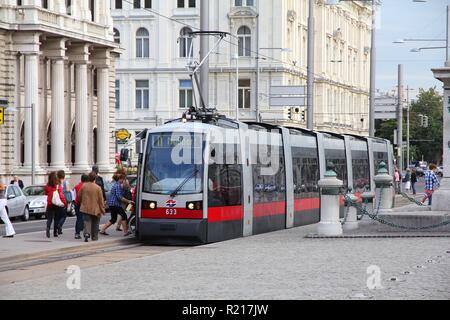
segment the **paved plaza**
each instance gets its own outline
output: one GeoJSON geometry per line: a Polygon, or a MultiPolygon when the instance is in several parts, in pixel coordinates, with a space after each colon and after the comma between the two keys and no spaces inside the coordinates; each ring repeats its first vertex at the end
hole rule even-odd
{"type": "Polygon", "coordinates": [[[81,290],[68,290],[66,283],[69,275],[62,271],[46,277],[0,286],[0,296],[4,299],[97,299],[102,296],[111,299],[222,299],[436,299],[450,299],[450,237],[398,238],[312,239],[304,237],[315,232],[316,226],[308,226],[196,247],[187,247],[150,256],[97,267],[81,269],[81,290]],[[368,278],[372,276],[366,272],[369,266],[379,266],[382,289],[369,290],[367,286],[368,278]]]}

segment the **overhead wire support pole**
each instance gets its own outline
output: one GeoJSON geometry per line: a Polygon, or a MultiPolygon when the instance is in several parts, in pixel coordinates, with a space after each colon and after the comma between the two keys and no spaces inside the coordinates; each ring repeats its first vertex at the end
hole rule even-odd
{"type": "Polygon", "coordinates": [[[314,54],[314,31],[315,27],[314,16],[314,0],[309,0],[309,5],[308,28],[308,34],[307,51],[308,49],[307,58],[307,127],[310,131],[314,129],[313,116],[314,118],[314,54]]]}
{"type": "Polygon", "coordinates": [[[369,109],[369,136],[375,137],[375,103],[376,79],[375,75],[376,69],[376,4],[377,0],[372,0],[372,21],[371,40],[370,75],[370,86],[369,109]]]}

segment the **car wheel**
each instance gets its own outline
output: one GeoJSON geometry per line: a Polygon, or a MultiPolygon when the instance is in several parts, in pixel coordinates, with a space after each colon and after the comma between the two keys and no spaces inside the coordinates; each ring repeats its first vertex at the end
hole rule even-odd
{"type": "Polygon", "coordinates": [[[24,213],[22,217],[22,221],[28,221],[30,217],[29,213],[29,209],[27,205],[24,210],[24,213]]]}

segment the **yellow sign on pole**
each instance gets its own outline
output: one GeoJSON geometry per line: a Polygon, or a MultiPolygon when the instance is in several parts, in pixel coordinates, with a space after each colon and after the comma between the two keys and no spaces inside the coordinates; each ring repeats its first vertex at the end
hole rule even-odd
{"type": "Polygon", "coordinates": [[[2,107],[0,107],[0,125],[3,125],[4,123],[4,108],[2,107]]]}

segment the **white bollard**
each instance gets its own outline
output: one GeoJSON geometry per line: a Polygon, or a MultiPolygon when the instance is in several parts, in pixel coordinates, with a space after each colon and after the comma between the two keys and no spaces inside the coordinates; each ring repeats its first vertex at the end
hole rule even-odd
{"type": "MultiPolygon", "coordinates": [[[[343,230],[346,231],[354,230],[358,228],[357,213],[357,208],[348,204],[347,203],[348,209],[345,210],[349,210],[347,215],[347,219],[343,225],[343,230]]],[[[350,194],[347,194],[347,197],[350,201],[355,202],[359,199],[352,193],[348,193],[350,194]]]]}
{"type": "Polygon", "coordinates": [[[365,192],[361,194],[363,208],[365,207],[366,210],[369,214],[373,214],[374,208],[374,204],[373,204],[375,196],[375,193],[371,191],[365,191],[365,192]]]}
{"type": "Polygon", "coordinates": [[[343,185],[342,181],[336,178],[337,174],[333,170],[334,166],[331,162],[328,166],[328,170],[325,174],[323,179],[319,180],[318,185],[321,190],[321,219],[318,225],[318,235],[323,236],[337,236],[342,235],[343,231],[339,215],[340,210],[339,201],[340,196],[339,193],[340,189],[343,185]]]}
{"type": "Polygon", "coordinates": [[[376,187],[376,195],[381,198],[374,199],[376,203],[374,209],[375,211],[382,210],[389,210],[393,208],[393,202],[394,196],[392,193],[392,187],[393,177],[389,174],[385,163],[381,162],[379,166],[378,173],[374,178],[375,183],[376,187]]]}

